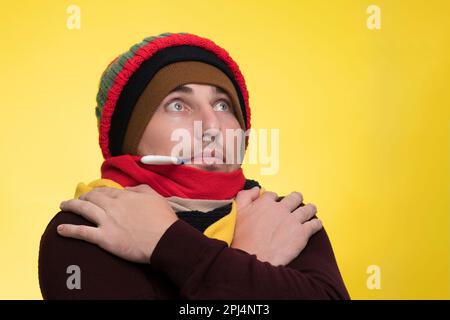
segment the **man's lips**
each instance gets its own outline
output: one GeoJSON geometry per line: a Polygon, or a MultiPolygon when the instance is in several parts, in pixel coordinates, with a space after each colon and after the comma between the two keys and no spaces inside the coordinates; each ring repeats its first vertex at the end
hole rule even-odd
{"type": "Polygon", "coordinates": [[[205,151],[196,155],[192,156],[191,158],[187,160],[187,163],[200,164],[221,164],[225,163],[225,156],[220,154],[216,155],[214,150],[210,151],[212,152],[207,152],[205,151]]]}
{"type": "Polygon", "coordinates": [[[223,164],[224,162],[222,158],[205,156],[206,157],[201,157],[193,158],[191,161],[192,164],[205,164],[209,165],[216,164],[223,164]]]}

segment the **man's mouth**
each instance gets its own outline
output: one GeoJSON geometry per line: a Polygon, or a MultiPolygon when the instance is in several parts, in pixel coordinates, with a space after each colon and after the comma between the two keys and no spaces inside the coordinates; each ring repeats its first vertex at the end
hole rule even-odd
{"type": "Polygon", "coordinates": [[[203,150],[203,152],[196,154],[189,159],[188,159],[186,163],[195,164],[211,165],[218,164],[224,164],[225,162],[225,156],[218,152],[216,154],[216,150],[203,150]]]}

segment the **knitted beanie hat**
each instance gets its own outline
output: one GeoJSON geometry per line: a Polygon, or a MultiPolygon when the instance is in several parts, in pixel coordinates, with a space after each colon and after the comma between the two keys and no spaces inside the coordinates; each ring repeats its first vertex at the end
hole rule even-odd
{"type": "Polygon", "coordinates": [[[165,96],[178,86],[189,83],[201,83],[214,85],[220,88],[230,96],[236,116],[243,130],[250,129],[250,111],[245,80],[237,64],[225,50],[210,40],[193,34],[185,33],[163,33],[157,36],[148,37],[117,57],[111,62],[103,73],[99,85],[97,97],[96,115],[99,132],[99,143],[104,159],[123,154],[131,154],[135,153],[140,139],[153,113],[165,96]]]}

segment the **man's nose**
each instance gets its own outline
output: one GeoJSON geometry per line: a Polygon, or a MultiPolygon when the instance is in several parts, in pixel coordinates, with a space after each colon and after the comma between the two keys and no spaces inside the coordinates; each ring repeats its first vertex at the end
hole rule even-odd
{"type": "Polygon", "coordinates": [[[205,104],[200,110],[200,114],[199,118],[202,122],[202,134],[205,134],[205,132],[209,133],[211,135],[215,135],[217,134],[215,133],[220,131],[220,122],[216,111],[214,111],[212,106],[208,104],[205,104]]]}

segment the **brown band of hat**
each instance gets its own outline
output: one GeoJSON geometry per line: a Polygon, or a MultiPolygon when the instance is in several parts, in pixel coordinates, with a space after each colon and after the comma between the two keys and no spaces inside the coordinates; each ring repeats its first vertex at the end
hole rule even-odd
{"type": "Polygon", "coordinates": [[[236,90],[231,81],[221,70],[209,64],[198,61],[184,61],[170,64],[160,69],[155,75],[146,87],[140,96],[134,108],[129,122],[127,128],[122,148],[123,154],[137,155],[137,148],[149,121],[163,99],[174,89],[179,86],[191,83],[214,85],[221,88],[226,91],[231,100],[235,114],[242,129],[246,129],[241,108],[236,90]]]}

